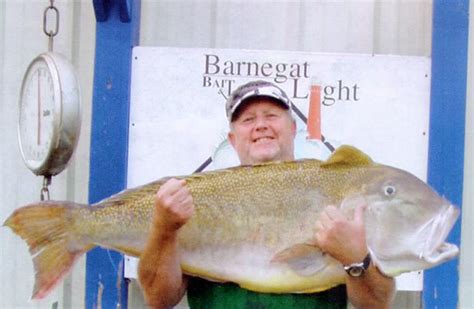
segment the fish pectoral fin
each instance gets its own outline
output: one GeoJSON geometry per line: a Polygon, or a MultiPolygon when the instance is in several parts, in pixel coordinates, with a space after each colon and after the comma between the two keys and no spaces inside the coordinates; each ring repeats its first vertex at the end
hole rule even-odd
{"type": "Polygon", "coordinates": [[[279,252],[272,258],[271,263],[281,263],[286,264],[294,271],[298,274],[302,276],[310,276],[320,271],[326,267],[328,263],[327,260],[328,256],[317,247],[313,245],[309,244],[297,244],[279,252]]]}

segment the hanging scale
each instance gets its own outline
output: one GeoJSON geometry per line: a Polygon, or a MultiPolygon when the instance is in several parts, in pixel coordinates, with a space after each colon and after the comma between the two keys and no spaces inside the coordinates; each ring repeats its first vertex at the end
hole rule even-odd
{"type": "Polygon", "coordinates": [[[18,136],[21,154],[26,166],[36,175],[44,177],[41,192],[41,200],[50,199],[49,188],[52,177],[63,171],[70,159],[77,144],[81,124],[80,89],[73,65],[63,55],[53,52],[54,38],[59,32],[59,11],[54,5],[54,0],[50,0],[50,4],[43,12],[43,31],[48,37],[48,51],[39,55],[30,63],[24,76],[20,94],[18,136]],[[48,28],[50,19],[53,18],[52,28],[48,28]]]}

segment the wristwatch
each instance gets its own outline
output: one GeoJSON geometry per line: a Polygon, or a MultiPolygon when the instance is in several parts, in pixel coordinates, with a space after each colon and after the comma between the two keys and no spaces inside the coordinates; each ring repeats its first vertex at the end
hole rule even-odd
{"type": "Polygon", "coordinates": [[[354,277],[359,277],[363,275],[370,265],[371,261],[371,257],[369,252],[362,262],[358,263],[354,263],[349,265],[343,265],[344,269],[348,274],[349,276],[354,277]]]}

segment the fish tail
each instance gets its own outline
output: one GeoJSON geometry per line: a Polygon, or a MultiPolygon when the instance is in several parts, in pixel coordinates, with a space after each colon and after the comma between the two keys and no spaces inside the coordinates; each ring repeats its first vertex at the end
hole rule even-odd
{"type": "Polygon", "coordinates": [[[48,201],[29,205],[15,210],[11,216],[4,222],[4,226],[8,227],[28,244],[33,261],[35,273],[35,282],[32,299],[40,299],[46,296],[69,272],[74,264],[80,256],[95,246],[91,244],[81,244],[74,230],[75,212],[89,212],[87,205],[81,205],[68,202],[58,202],[48,201]]]}

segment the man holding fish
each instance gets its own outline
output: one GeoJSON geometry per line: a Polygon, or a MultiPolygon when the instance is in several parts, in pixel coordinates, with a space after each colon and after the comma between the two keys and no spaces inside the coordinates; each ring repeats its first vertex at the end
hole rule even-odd
{"type": "MultiPolygon", "coordinates": [[[[355,209],[353,219],[348,219],[336,206],[327,206],[314,225],[314,245],[343,265],[347,273],[345,277],[345,286],[340,286],[313,294],[293,294],[259,293],[243,289],[232,283],[215,283],[184,275],[181,270],[178,234],[181,227],[185,225],[195,212],[192,196],[186,185],[186,180],[172,178],[162,185],[156,195],[153,225],[145,249],[140,257],[139,279],[143,289],[146,301],[151,307],[164,308],[177,304],[187,291],[190,308],[273,308],[277,307],[300,308],[306,307],[329,308],[345,308],[347,300],[358,308],[388,308],[393,300],[395,284],[393,278],[383,275],[371,260],[366,241],[364,222],[365,205],[361,202],[355,209]]],[[[294,140],[296,133],[296,123],[291,113],[291,101],[283,90],[271,83],[262,81],[254,81],[246,84],[236,89],[229,98],[226,104],[226,110],[230,125],[228,139],[237,153],[242,165],[253,165],[273,161],[285,161],[294,160],[294,140]]],[[[278,256],[274,260],[291,260],[295,251],[290,251],[278,256]]]]}
{"type": "Polygon", "coordinates": [[[359,149],[349,145],[339,146],[326,161],[313,159],[293,160],[293,140],[296,128],[290,110],[291,102],[280,88],[264,82],[248,83],[235,91],[226,104],[231,129],[228,137],[242,162],[241,166],[184,176],[166,177],[135,188],[127,189],[92,205],[86,205],[68,201],[39,201],[16,209],[3,223],[25,241],[32,256],[35,278],[32,299],[43,299],[57,286],[83,254],[98,246],[141,258],[138,271],[147,302],[154,307],[162,308],[177,304],[186,291],[191,308],[346,308],[347,299],[358,308],[389,308],[395,285],[391,278],[403,273],[435,267],[457,256],[460,248],[445,241],[460,213],[459,209],[437,193],[420,179],[406,171],[375,162],[359,149]]]}

